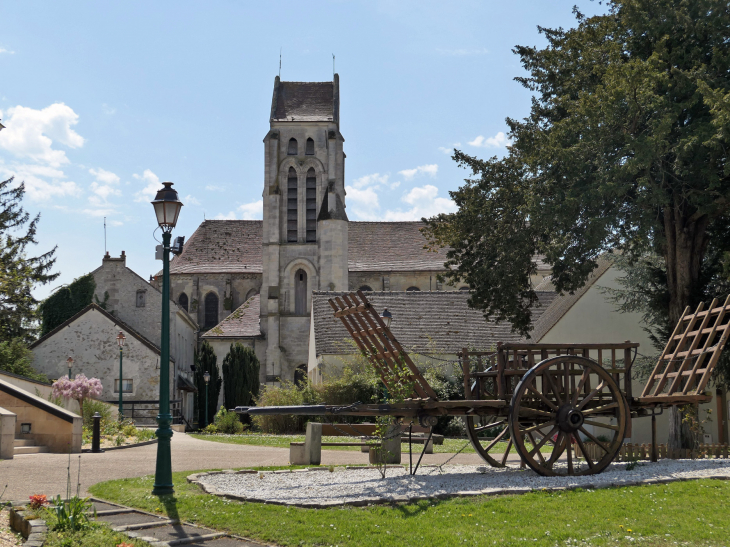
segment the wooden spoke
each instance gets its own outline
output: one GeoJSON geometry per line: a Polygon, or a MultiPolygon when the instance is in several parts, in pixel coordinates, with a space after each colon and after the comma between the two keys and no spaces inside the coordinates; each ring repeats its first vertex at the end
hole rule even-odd
{"type": "Polygon", "coordinates": [[[545,404],[550,408],[556,412],[559,408],[554,404],[546,397],[532,386],[528,384],[527,389],[533,393],[545,404]]]}
{"type": "Polygon", "coordinates": [[[550,457],[546,464],[552,467],[552,466],[562,453],[564,449],[565,433],[559,432],[558,436],[556,440],[550,457]]]}
{"type": "Polygon", "coordinates": [[[508,431],[507,427],[502,432],[498,434],[498,436],[493,439],[487,447],[485,447],[485,450],[488,451],[501,441],[501,440],[505,435],[508,431]]]}
{"type": "Polygon", "coordinates": [[[508,421],[504,418],[493,416],[482,417],[481,420],[490,422],[488,424],[482,425],[478,425],[480,418],[477,416],[466,416],[465,421],[467,434],[475,451],[490,465],[494,467],[504,467],[502,460],[502,451],[504,450],[506,437],[510,432],[508,421]],[[495,431],[495,437],[487,437],[485,433],[491,429],[495,431]]]}
{"type": "Polygon", "coordinates": [[[521,429],[522,434],[529,434],[536,431],[544,427],[550,426],[554,426],[555,425],[555,421],[554,420],[550,420],[541,424],[532,426],[525,429],[521,429]]]}
{"type": "Polygon", "coordinates": [[[609,448],[606,446],[591,433],[584,428],[582,426],[579,430],[579,431],[586,435],[591,441],[595,443],[602,449],[607,453],[609,452],[609,448]]]}
{"type": "Polygon", "coordinates": [[[511,449],[513,442],[511,438],[508,442],[508,445],[503,455],[501,462],[502,466],[505,466],[508,458],[509,453],[511,449]]]}
{"type": "Polygon", "coordinates": [[[619,431],[620,427],[621,426],[615,425],[607,424],[600,422],[599,422],[592,420],[584,420],[584,424],[589,425],[591,425],[595,427],[598,427],[610,429],[615,431],[619,431]]]}
{"type": "Polygon", "coordinates": [[[544,416],[545,417],[551,418],[553,417],[553,413],[540,410],[528,407],[521,407],[521,411],[532,415],[544,416]]]}
{"type": "Polygon", "coordinates": [[[473,429],[477,432],[480,432],[494,428],[507,423],[507,419],[503,419],[486,425],[476,427],[473,429]]]}
{"type": "Polygon", "coordinates": [[[601,381],[597,387],[591,391],[591,392],[581,403],[576,406],[580,410],[602,390],[605,386],[605,382],[601,381]]]}
{"type": "MultiPolygon", "coordinates": [[[[534,448],[537,444],[534,437],[534,436],[532,432],[530,432],[529,434],[528,432],[528,437],[534,448]]],[[[536,453],[540,461],[540,462],[544,464],[545,460],[542,454],[538,448],[536,453]]]]}
{"type": "Polygon", "coordinates": [[[619,403],[614,402],[609,404],[594,408],[583,412],[584,415],[588,415],[606,412],[608,410],[618,407],[619,403]]]}
{"type": "Polygon", "coordinates": [[[583,389],[585,383],[589,377],[590,373],[589,369],[584,369],[584,370],[577,388],[574,392],[571,401],[573,406],[576,406],[578,397],[583,389]]]}
{"type": "MultiPolygon", "coordinates": [[[[533,449],[530,453],[531,457],[534,453],[539,452],[540,448],[547,442],[552,439],[552,436],[556,434],[559,429],[556,425],[547,435],[543,436],[540,442],[536,445],[534,445],[533,449]]],[[[544,458],[543,461],[544,464],[544,458]]]]}
{"type": "Polygon", "coordinates": [[[568,433],[566,436],[566,441],[568,470],[568,474],[573,475],[574,473],[572,454],[572,433],[568,433]]]}
{"type": "Polygon", "coordinates": [[[562,405],[563,404],[561,396],[559,391],[555,384],[555,383],[551,376],[549,372],[546,372],[543,376],[543,378],[547,378],[549,384],[552,390],[555,395],[558,405],[562,405]]]}
{"type": "Polygon", "coordinates": [[[576,441],[582,453],[584,458],[588,464],[589,468],[594,469],[595,465],[589,455],[583,442],[580,438],[580,435],[575,435],[576,441]]]}

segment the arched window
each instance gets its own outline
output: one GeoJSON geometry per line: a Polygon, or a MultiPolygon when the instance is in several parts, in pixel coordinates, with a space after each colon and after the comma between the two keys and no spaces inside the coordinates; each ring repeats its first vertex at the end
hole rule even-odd
{"type": "Polygon", "coordinates": [[[187,312],[188,310],[188,296],[184,292],[179,295],[178,302],[179,306],[187,312]]]}
{"type": "Polygon", "coordinates": [[[308,373],[306,364],[301,364],[295,369],[294,374],[294,383],[297,387],[301,388],[305,387],[308,380],[308,373]]]}
{"type": "Polygon", "coordinates": [[[306,146],[305,153],[307,155],[314,155],[314,142],[312,138],[308,138],[306,142],[306,146]]]}
{"type": "Polygon", "coordinates": [[[295,274],[295,315],[305,315],[307,310],[307,274],[303,269],[299,269],[295,274]]]}
{"type": "Polygon", "coordinates": [[[254,289],[249,290],[247,294],[246,295],[246,300],[258,294],[258,290],[254,288],[254,289]]]}
{"type": "Polygon", "coordinates": [[[408,288],[407,287],[406,291],[420,291],[420,288],[419,288],[415,286],[412,286],[408,288]]]}
{"type": "Polygon", "coordinates": [[[463,286],[458,289],[461,291],[469,291],[470,289],[470,287],[468,286],[463,286]]]}
{"type": "Polygon", "coordinates": [[[218,296],[213,292],[211,292],[206,295],[204,303],[204,328],[208,329],[218,325],[218,313],[219,301],[218,296]]]}
{"type": "Polygon", "coordinates": [[[316,175],[314,169],[310,168],[307,173],[306,182],[306,242],[316,242],[316,175]]]}
{"type": "Polygon", "coordinates": [[[298,238],[298,193],[297,174],[294,168],[290,167],[289,169],[287,183],[287,242],[297,242],[298,238]]]}
{"type": "Polygon", "coordinates": [[[298,144],[296,139],[292,137],[289,141],[288,146],[287,155],[297,155],[298,153],[298,144]]]}
{"type": "Polygon", "coordinates": [[[368,291],[373,291],[373,290],[370,286],[366,285],[364,285],[358,288],[359,291],[367,292],[368,291]]]}

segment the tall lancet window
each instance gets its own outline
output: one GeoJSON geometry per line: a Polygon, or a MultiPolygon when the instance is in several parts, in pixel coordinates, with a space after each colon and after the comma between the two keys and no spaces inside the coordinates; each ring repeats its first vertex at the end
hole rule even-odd
{"type": "Polygon", "coordinates": [[[312,138],[308,138],[306,141],[306,145],[305,152],[306,155],[314,155],[314,142],[312,138]]]}
{"type": "Polygon", "coordinates": [[[287,187],[287,242],[298,242],[298,193],[297,174],[294,168],[290,167],[288,174],[287,187]]]}
{"type": "Polygon", "coordinates": [[[307,173],[306,182],[306,242],[316,242],[316,175],[314,169],[311,167],[307,173]]]}
{"type": "Polygon", "coordinates": [[[297,155],[298,153],[298,144],[296,139],[292,137],[289,141],[288,146],[287,155],[297,155]]]}
{"type": "Polygon", "coordinates": [[[303,269],[299,269],[295,274],[295,315],[305,315],[307,311],[307,274],[303,269]]]}

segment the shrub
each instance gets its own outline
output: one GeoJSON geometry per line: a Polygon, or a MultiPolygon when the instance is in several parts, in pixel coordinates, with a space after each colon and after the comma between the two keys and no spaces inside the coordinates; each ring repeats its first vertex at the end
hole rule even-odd
{"type": "Polygon", "coordinates": [[[221,406],[214,419],[214,425],[219,432],[229,434],[238,434],[244,431],[244,426],[239,419],[238,414],[232,411],[227,411],[224,406],[221,406]]]}
{"type": "Polygon", "coordinates": [[[82,411],[83,423],[91,425],[93,415],[98,412],[101,417],[102,430],[106,423],[113,421],[112,416],[113,407],[109,404],[95,399],[85,399],[83,405],[82,411]]]}
{"type": "MultiPolygon", "coordinates": [[[[257,406],[284,406],[308,404],[313,404],[318,402],[315,392],[309,386],[301,390],[291,382],[283,381],[280,386],[264,386],[262,391],[257,401],[257,406]]],[[[265,433],[294,433],[303,431],[305,423],[313,417],[288,415],[267,415],[265,416],[253,416],[251,421],[265,433]]]]}

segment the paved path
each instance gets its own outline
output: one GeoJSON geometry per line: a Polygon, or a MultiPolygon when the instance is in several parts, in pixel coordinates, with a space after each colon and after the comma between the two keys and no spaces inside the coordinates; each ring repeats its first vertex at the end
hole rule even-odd
{"type": "MultiPolygon", "coordinates": [[[[239,468],[243,467],[288,465],[289,449],[229,444],[198,440],[186,434],[175,433],[172,439],[172,471],[239,468]]],[[[0,461],[0,493],[6,484],[9,486],[2,499],[22,500],[33,494],[46,494],[49,498],[58,494],[65,496],[67,479],[68,455],[56,454],[17,455],[13,460],[0,461]]],[[[95,483],[114,479],[134,477],[154,474],[157,446],[153,444],[141,447],[110,451],[99,454],[81,453],[81,493],[88,496],[88,488],[95,483]]],[[[368,454],[356,451],[322,450],[322,464],[367,464],[368,454]]],[[[475,454],[460,454],[450,463],[463,464],[482,464],[481,458],[475,454]]],[[[442,464],[449,458],[451,454],[432,454],[424,456],[422,464],[442,464]]],[[[74,493],[78,474],[79,454],[71,456],[71,479],[74,493]]],[[[402,461],[407,462],[407,452],[402,461]]],[[[414,465],[417,457],[414,452],[414,465]]]]}

